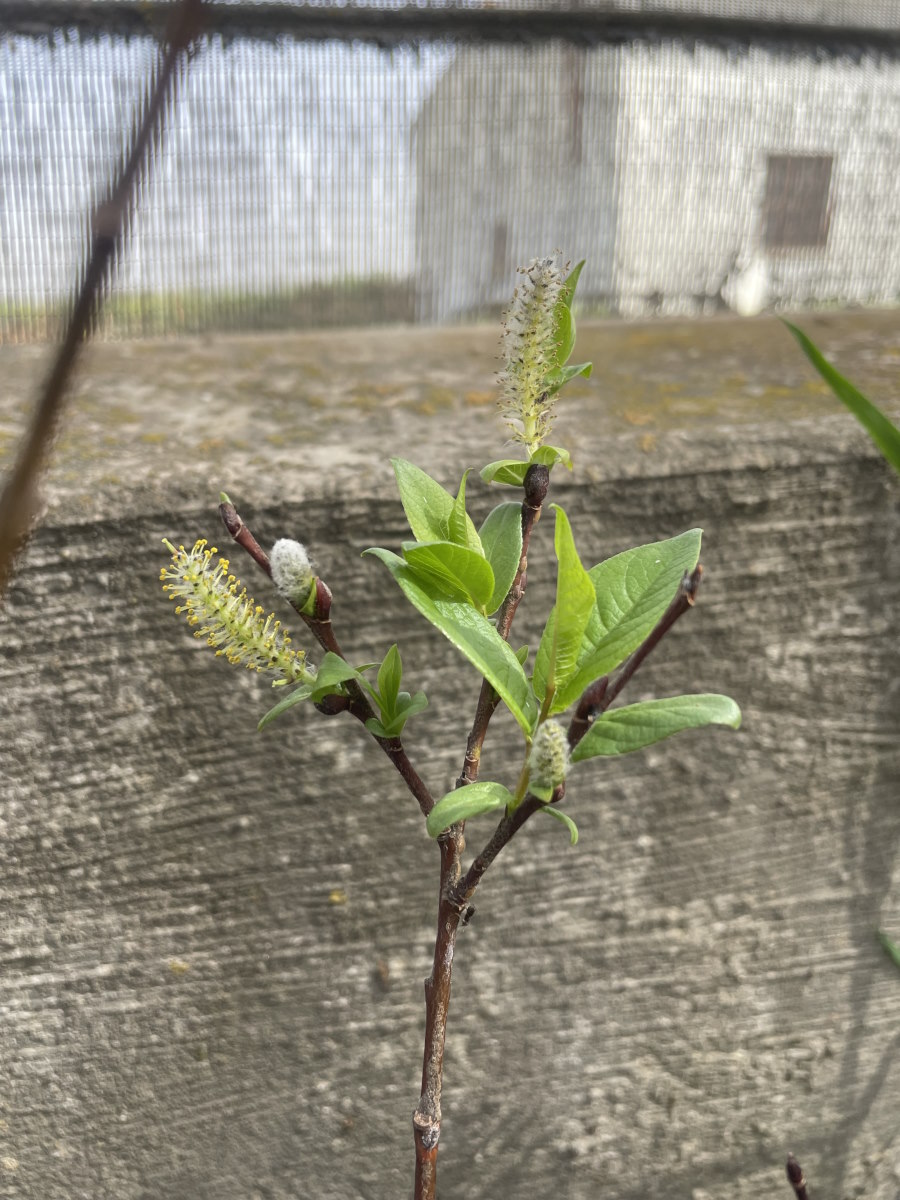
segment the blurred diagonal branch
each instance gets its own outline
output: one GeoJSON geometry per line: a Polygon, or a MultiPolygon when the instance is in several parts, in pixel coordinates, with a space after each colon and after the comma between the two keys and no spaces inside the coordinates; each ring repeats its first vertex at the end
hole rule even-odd
{"type": "Polygon", "coordinates": [[[174,12],[144,114],[136,128],[125,163],[93,214],[91,240],[76,297],[54,362],[40,392],[30,426],[23,439],[17,458],[0,493],[0,597],[4,592],[32,528],[38,505],[38,485],[55,435],[78,352],[94,328],[113,259],[124,240],[128,220],[141,179],[146,174],[164,127],[167,100],[174,91],[180,63],[202,30],[204,0],[181,0],[174,12]]]}

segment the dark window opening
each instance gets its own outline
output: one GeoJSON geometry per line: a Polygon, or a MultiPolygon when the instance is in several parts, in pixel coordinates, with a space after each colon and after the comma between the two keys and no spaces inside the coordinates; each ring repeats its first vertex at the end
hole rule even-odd
{"type": "Polygon", "coordinates": [[[829,197],[833,156],[817,155],[770,155],[768,159],[764,211],[764,243],[767,249],[781,249],[799,247],[825,247],[827,240],[830,214],[829,197]]]}

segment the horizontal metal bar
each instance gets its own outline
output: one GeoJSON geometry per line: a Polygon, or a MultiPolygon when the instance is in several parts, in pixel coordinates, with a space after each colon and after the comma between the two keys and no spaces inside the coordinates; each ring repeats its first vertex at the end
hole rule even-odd
{"type": "MultiPolygon", "coordinates": [[[[359,41],[386,47],[444,40],[528,44],[556,39],[583,46],[649,41],[702,42],[734,47],[762,44],[769,48],[802,53],[813,50],[830,55],[878,53],[894,56],[900,53],[900,29],[834,25],[671,12],[616,13],[588,8],[544,9],[402,8],[398,9],[313,7],[274,3],[219,5],[206,5],[206,29],[227,39],[278,39],[359,41]]],[[[109,35],[162,37],[173,6],[171,0],[104,0],[0,0],[0,32],[40,36],[67,29],[87,38],[109,35]]]]}

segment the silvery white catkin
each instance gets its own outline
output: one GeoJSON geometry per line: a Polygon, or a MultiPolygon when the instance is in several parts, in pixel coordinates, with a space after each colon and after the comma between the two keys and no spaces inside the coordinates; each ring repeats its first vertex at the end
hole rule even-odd
{"type": "Polygon", "coordinates": [[[273,582],[278,592],[286,599],[298,606],[302,606],[308,598],[315,578],[307,551],[302,544],[292,539],[278,539],[272,548],[270,556],[270,564],[273,582]]]}

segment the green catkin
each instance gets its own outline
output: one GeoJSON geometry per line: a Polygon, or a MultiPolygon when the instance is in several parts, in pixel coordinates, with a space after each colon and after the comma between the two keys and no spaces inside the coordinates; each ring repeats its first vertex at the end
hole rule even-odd
{"type": "Polygon", "coordinates": [[[526,267],[520,269],[523,279],[515,290],[512,302],[504,317],[502,344],[504,367],[500,376],[501,388],[500,411],[511,431],[513,439],[525,445],[531,455],[550,432],[555,395],[548,395],[543,383],[555,364],[555,309],[564,280],[555,256],[534,260],[526,267]]]}

